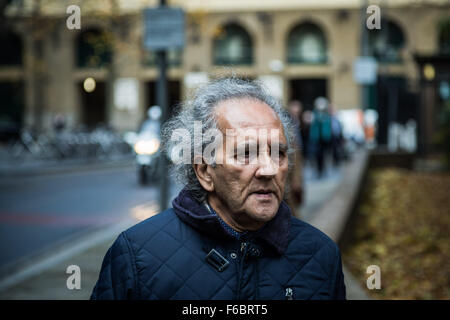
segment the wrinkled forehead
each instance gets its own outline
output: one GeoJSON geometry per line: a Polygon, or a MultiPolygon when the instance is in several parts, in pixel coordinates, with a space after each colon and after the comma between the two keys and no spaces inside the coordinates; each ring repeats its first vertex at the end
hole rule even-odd
{"type": "Polygon", "coordinates": [[[222,101],[218,104],[215,111],[217,120],[219,127],[223,134],[228,135],[235,135],[250,134],[255,131],[256,133],[264,131],[268,131],[270,136],[270,131],[278,130],[280,134],[280,139],[285,140],[283,126],[276,112],[265,103],[255,98],[236,98],[222,101]]]}

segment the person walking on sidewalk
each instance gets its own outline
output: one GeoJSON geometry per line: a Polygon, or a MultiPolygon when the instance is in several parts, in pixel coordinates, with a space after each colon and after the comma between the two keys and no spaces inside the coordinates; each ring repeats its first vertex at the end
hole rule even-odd
{"type": "Polygon", "coordinates": [[[294,100],[289,103],[288,108],[294,132],[294,150],[295,148],[294,163],[292,173],[288,178],[290,193],[287,198],[287,202],[292,212],[297,218],[301,218],[300,206],[302,205],[304,192],[303,189],[303,178],[302,169],[303,165],[302,152],[303,146],[301,132],[301,123],[302,105],[298,100],[294,100]]]}
{"type": "Polygon", "coordinates": [[[342,124],[337,115],[336,109],[334,105],[330,103],[329,110],[330,119],[331,133],[331,141],[330,145],[333,162],[334,167],[338,167],[340,165],[342,158],[343,151],[342,153],[343,141],[343,129],[342,124]]]}
{"type": "Polygon", "coordinates": [[[315,101],[315,108],[314,112],[313,121],[310,128],[310,133],[309,137],[310,141],[310,149],[312,153],[316,163],[317,174],[319,178],[323,177],[325,169],[325,161],[329,148],[331,140],[331,119],[328,113],[328,102],[326,98],[322,97],[318,97],[315,101]]]}
{"type": "Polygon", "coordinates": [[[174,164],[174,171],[178,179],[184,182],[184,188],[172,202],[172,207],[122,232],[105,255],[98,280],[90,299],[203,299],[239,300],[254,299],[268,300],[277,299],[345,299],[346,295],[340,252],[336,244],[326,235],[312,226],[292,216],[289,208],[283,200],[286,193],[286,181],[291,169],[293,134],[289,117],[278,102],[259,83],[233,78],[223,78],[211,82],[197,92],[163,128],[163,142],[174,164]],[[174,139],[173,132],[184,132],[187,136],[182,136],[188,145],[183,145],[183,153],[200,149],[201,153],[191,152],[188,161],[175,161],[180,140],[174,139]],[[214,152],[210,152],[210,140],[206,138],[208,132],[216,132],[214,152]],[[199,142],[198,137],[198,123],[204,139],[199,142]],[[251,152],[256,147],[259,156],[254,160],[251,152]]]}

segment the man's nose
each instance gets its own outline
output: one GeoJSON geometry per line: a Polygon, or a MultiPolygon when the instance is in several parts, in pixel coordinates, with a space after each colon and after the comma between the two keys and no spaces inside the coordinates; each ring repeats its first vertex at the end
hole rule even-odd
{"type": "Polygon", "coordinates": [[[279,169],[279,167],[278,163],[271,158],[269,154],[265,153],[263,153],[258,156],[258,168],[255,175],[257,177],[264,178],[262,177],[269,178],[274,177],[277,173],[279,169]]]}

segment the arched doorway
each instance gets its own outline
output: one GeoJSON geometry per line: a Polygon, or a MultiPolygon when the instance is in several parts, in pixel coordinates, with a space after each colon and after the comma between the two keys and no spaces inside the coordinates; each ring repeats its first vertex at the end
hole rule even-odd
{"type": "MultiPolygon", "coordinates": [[[[97,69],[100,68],[107,68],[112,61],[112,43],[111,34],[96,28],[90,28],[79,33],[76,39],[76,67],[81,68],[97,69]]],[[[86,79],[76,85],[80,95],[81,111],[81,123],[90,129],[102,124],[107,124],[107,88],[105,80],[91,79],[91,88],[86,88],[86,79]]]]}
{"type": "MultiPolygon", "coordinates": [[[[0,104],[0,141],[5,141],[17,137],[23,124],[24,103],[24,84],[22,80],[14,80],[9,79],[0,81],[0,96],[2,100],[0,104]]],[[[0,51],[0,68],[5,67],[16,67],[20,68],[22,65],[23,46],[21,37],[14,32],[8,29],[0,29],[0,45],[2,49],[0,51]]]]}
{"type": "MultiPolygon", "coordinates": [[[[310,22],[303,22],[293,27],[288,34],[286,46],[286,59],[288,64],[298,64],[319,65],[327,63],[327,43],[324,33],[319,26],[310,22]]],[[[301,101],[305,110],[312,110],[314,107],[314,102],[317,97],[328,97],[327,86],[327,78],[313,78],[303,77],[301,78],[294,78],[290,80],[290,100],[296,100],[301,101]]]]}

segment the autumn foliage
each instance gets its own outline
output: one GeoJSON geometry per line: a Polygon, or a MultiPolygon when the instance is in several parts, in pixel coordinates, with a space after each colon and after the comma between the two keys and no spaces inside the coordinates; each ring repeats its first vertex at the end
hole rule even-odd
{"type": "Polygon", "coordinates": [[[366,272],[367,265],[378,265],[381,269],[381,290],[366,290],[374,299],[450,299],[450,173],[422,173],[396,168],[383,168],[370,171],[368,182],[364,190],[361,204],[357,210],[356,223],[350,244],[343,248],[343,259],[345,264],[360,281],[362,286],[366,289],[366,281],[369,276],[366,272]]]}

